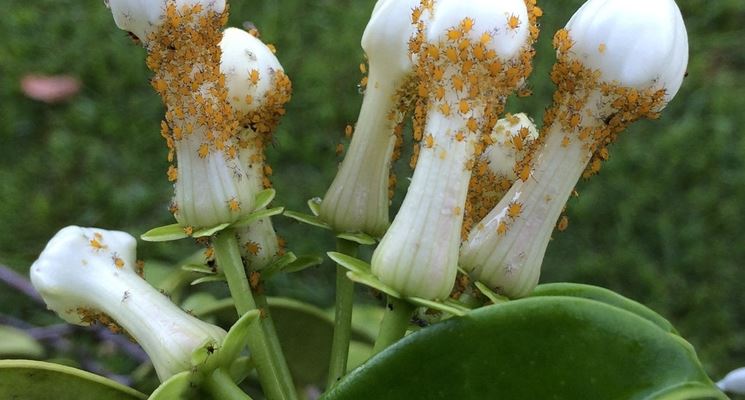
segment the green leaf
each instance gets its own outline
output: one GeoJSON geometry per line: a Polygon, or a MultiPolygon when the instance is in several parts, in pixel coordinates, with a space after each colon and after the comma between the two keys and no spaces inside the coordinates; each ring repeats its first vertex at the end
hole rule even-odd
{"type": "Polygon", "coordinates": [[[319,197],[315,197],[308,200],[307,203],[308,206],[313,215],[318,216],[319,216],[320,212],[320,208],[322,201],[323,200],[319,197]]]}
{"type": "Polygon", "coordinates": [[[27,358],[36,359],[41,358],[44,354],[44,349],[35,339],[23,331],[9,326],[0,325],[0,358],[27,358]]]}
{"type": "Polygon", "coordinates": [[[26,360],[0,360],[0,399],[45,400],[52,398],[56,400],[102,399],[111,400],[122,400],[145,399],[147,396],[133,389],[106,378],[82,370],[46,362],[26,360]]]}
{"type": "Polygon", "coordinates": [[[284,215],[297,221],[318,227],[329,230],[333,229],[328,225],[328,224],[316,216],[293,211],[285,211],[284,215]]]}
{"type": "Polygon", "coordinates": [[[259,210],[264,208],[268,206],[275,197],[277,192],[272,188],[268,188],[261,191],[256,194],[255,199],[255,203],[254,210],[259,210]]]}
{"type": "Polygon", "coordinates": [[[370,264],[364,261],[359,259],[342,253],[336,252],[328,252],[327,254],[333,261],[349,270],[359,274],[371,274],[371,268],[370,264]]]}
{"type": "Polygon", "coordinates": [[[154,242],[161,242],[178,240],[189,237],[184,230],[185,229],[178,224],[173,224],[154,228],[142,234],[140,237],[143,241],[154,242]]]}
{"type": "Polygon", "coordinates": [[[637,302],[627,298],[607,289],[591,285],[571,283],[552,283],[539,285],[530,296],[536,297],[541,296],[560,296],[579,297],[593,300],[608,304],[617,307],[635,314],[652,322],[667,332],[677,333],[672,325],[666,319],[647,307],[637,302]]]}
{"type": "Polygon", "coordinates": [[[200,229],[193,232],[191,236],[195,238],[206,237],[211,236],[224,229],[231,225],[230,223],[224,223],[213,227],[200,229]]]}
{"type": "Polygon", "coordinates": [[[241,355],[241,352],[246,345],[246,339],[248,335],[248,328],[252,323],[256,321],[260,314],[260,310],[253,310],[246,313],[231,327],[218,352],[219,362],[220,366],[230,367],[233,362],[241,355]]]}
{"type": "Polygon", "coordinates": [[[621,308],[590,299],[559,296],[546,296],[516,300],[475,310],[460,318],[452,318],[412,334],[375,356],[350,374],[321,399],[325,400],[406,399],[548,399],[565,400],[588,399],[656,400],[691,399],[726,399],[705,374],[690,344],[646,319],[621,308]]]}
{"type": "Polygon", "coordinates": [[[354,242],[361,245],[372,245],[376,243],[376,239],[373,237],[364,233],[358,232],[360,233],[341,233],[337,235],[337,238],[343,239],[354,242]]]}
{"type": "Polygon", "coordinates": [[[173,376],[161,384],[150,396],[147,400],[167,400],[187,398],[185,395],[191,388],[191,382],[190,384],[191,375],[189,371],[184,371],[173,376]]]}
{"type": "Polygon", "coordinates": [[[243,228],[248,226],[252,223],[260,219],[269,217],[280,214],[284,213],[284,207],[276,207],[269,209],[262,209],[251,213],[245,216],[232,224],[231,225],[232,228],[243,228]]]}
{"type": "Polygon", "coordinates": [[[323,263],[323,258],[319,256],[306,255],[298,257],[293,261],[286,265],[282,267],[281,271],[288,273],[298,272],[308,268],[320,265],[323,263]]]}
{"type": "Polygon", "coordinates": [[[220,275],[216,276],[207,276],[199,278],[191,282],[190,285],[194,286],[205,283],[216,282],[220,282],[225,281],[225,277],[223,275],[220,275]]]}

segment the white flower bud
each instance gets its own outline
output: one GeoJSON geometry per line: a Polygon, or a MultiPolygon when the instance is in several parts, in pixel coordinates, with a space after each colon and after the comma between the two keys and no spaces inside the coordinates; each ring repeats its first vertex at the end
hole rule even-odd
{"type": "MultiPolygon", "coordinates": [[[[598,171],[602,161],[608,158],[608,147],[628,124],[640,118],[655,118],[677,91],[683,78],[687,60],[687,40],[681,15],[673,0],[661,0],[652,2],[609,0],[589,0],[572,18],[566,29],[558,31],[553,41],[560,54],[551,75],[557,86],[553,107],[546,112],[543,135],[533,151],[518,166],[519,178],[499,203],[470,233],[461,250],[460,265],[492,288],[511,297],[527,296],[537,284],[543,258],[554,227],[579,177],[584,173],[589,177],[598,171]]],[[[561,219],[559,229],[566,229],[566,219],[561,219]]]]}
{"type": "Polygon", "coordinates": [[[369,74],[364,97],[355,131],[345,157],[335,178],[324,197],[319,215],[338,232],[363,232],[376,236],[382,235],[389,224],[388,210],[389,204],[389,177],[391,162],[397,137],[395,129],[403,120],[405,102],[410,95],[408,87],[413,73],[413,65],[408,48],[409,40],[417,30],[411,22],[411,10],[418,4],[419,0],[378,0],[362,38],[362,45],[369,62],[369,74]]]}
{"type": "Polygon", "coordinates": [[[506,97],[519,86],[527,73],[524,62],[530,60],[529,19],[526,4],[522,0],[496,1],[481,0],[465,2],[454,0],[440,0],[434,5],[431,20],[425,21],[419,37],[418,68],[419,90],[426,115],[415,122],[415,135],[422,134],[417,165],[403,205],[372,257],[372,271],[379,279],[404,295],[433,299],[444,299],[449,295],[455,280],[464,209],[472,167],[484,149],[485,136],[490,133],[503,108],[506,97]]]}
{"type": "MultiPolygon", "coordinates": [[[[226,77],[226,85],[231,106],[240,114],[239,119],[247,126],[241,134],[241,140],[244,144],[239,151],[240,162],[246,172],[246,183],[255,194],[269,186],[268,175],[271,171],[265,163],[264,148],[269,139],[277,120],[282,113],[281,108],[289,97],[289,82],[279,61],[269,47],[260,40],[247,32],[234,28],[229,28],[224,31],[223,39],[220,44],[222,51],[220,69],[226,77]]],[[[243,256],[248,262],[252,269],[260,269],[269,264],[281,250],[270,218],[261,218],[247,227],[237,231],[243,256]]]]}
{"type": "Polygon", "coordinates": [[[31,281],[50,309],[68,322],[80,325],[88,325],[97,321],[113,327],[121,327],[138,342],[149,356],[161,381],[179,372],[189,369],[192,352],[207,341],[221,342],[226,334],[221,328],[204,322],[184,312],[137,274],[135,254],[136,243],[133,237],[123,232],[68,226],[54,236],[31,267],[31,281]]]}
{"type": "Polygon", "coordinates": [[[730,393],[737,394],[745,395],[745,368],[740,368],[730,372],[721,380],[717,384],[720,390],[730,393]]]}
{"type": "Polygon", "coordinates": [[[117,26],[121,29],[130,32],[146,45],[150,39],[150,35],[157,30],[164,23],[166,15],[170,7],[174,12],[180,12],[186,8],[197,6],[201,9],[201,13],[212,11],[218,14],[223,13],[226,5],[225,0],[106,0],[106,4],[110,8],[117,26]]]}
{"type": "Polygon", "coordinates": [[[640,89],[665,89],[666,103],[673,98],[681,86],[688,62],[688,43],[686,29],[680,12],[674,0],[592,0],[586,2],[572,17],[566,26],[573,41],[572,52],[587,68],[600,71],[602,81],[617,83],[622,86],[640,89]]]}

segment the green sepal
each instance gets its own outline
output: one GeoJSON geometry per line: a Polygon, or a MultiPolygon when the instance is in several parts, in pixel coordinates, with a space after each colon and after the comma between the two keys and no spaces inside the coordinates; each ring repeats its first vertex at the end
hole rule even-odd
{"type": "Polygon", "coordinates": [[[255,368],[255,363],[253,359],[249,356],[238,356],[231,364],[229,368],[229,373],[232,378],[234,382],[239,383],[243,381],[255,368]]]}
{"type": "Polygon", "coordinates": [[[190,284],[191,286],[195,286],[200,284],[214,282],[221,282],[226,280],[226,278],[222,275],[210,275],[212,276],[207,276],[201,277],[192,281],[190,284]]]}
{"type": "Polygon", "coordinates": [[[218,365],[226,367],[230,367],[233,363],[241,354],[242,349],[246,346],[246,340],[248,333],[248,327],[257,320],[260,315],[260,310],[251,310],[239,318],[237,322],[232,325],[223,341],[221,346],[218,351],[218,365]]]}
{"type": "Polygon", "coordinates": [[[364,261],[346,254],[338,252],[327,252],[328,257],[339,265],[349,270],[359,274],[372,274],[370,264],[364,261]]]}
{"type": "Polygon", "coordinates": [[[459,304],[454,302],[443,302],[431,300],[415,297],[407,297],[406,300],[416,305],[432,309],[450,314],[457,316],[462,316],[467,314],[470,310],[470,309],[459,304]]]}
{"type": "Polygon", "coordinates": [[[308,207],[314,216],[319,216],[322,199],[319,197],[310,198],[307,202],[308,207]]]}
{"type": "Polygon", "coordinates": [[[154,228],[142,234],[140,237],[143,241],[154,242],[161,242],[178,240],[189,237],[182,226],[178,224],[172,224],[154,228]]]}
{"type": "Polygon", "coordinates": [[[333,229],[328,224],[318,217],[316,216],[293,211],[286,211],[282,214],[297,221],[307,224],[329,230],[333,229]]]}
{"type": "Polygon", "coordinates": [[[0,360],[0,399],[45,400],[51,398],[58,400],[100,399],[115,400],[123,400],[146,399],[146,395],[107,378],[78,369],[53,363],[28,360],[0,360]]]}
{"type": "Polygon", "coordinates": [[[336,237],[342,239],[350,241],[362,245],[372,245],[377,242],[375,238],[371,236],[361,232],[357,233],[341,233],[336,235],[336,237]]]}
{"type": "Polygon", "coordinates": [[[0,358],[28,358],[37,359],[43,357],[44,353],[44,349],[42,345],[37,342],[32,336],[21,330],[16,328],[4,325],[0,325],[0,358]]]}
{"type": "Polygon", "coordinates": [[[275,189],[271,188],[267,188],[257,193],[255,197],[255,201],[254,210],[259,210],[264,208],[268,206],[275,197],[276,193],[275,189]]]}
{"type": "Polygon", "coordinates": [[[191,373],[188,371],[184,371],[173,376],[161,384],[148,398],[148,400],[166,400],[181,399],[186,397],[185,395],[191,388],[191,373]]]}
{"type": "Polygon", "coordinates": [[[377,277],[371,274],[363,274],[352,271],[348,271],[346,275],[349,279],[353,281],[367,286],[377,290],[386,294],[397,298],[401,298],[401,294],[394,289],[378,280],[377,277]]]}
{"type": "Polygon", "coordinates": [[[595,399],[661,400],[726,399],[706,375],[690,344],[651,321],[627,310],[599,301],[578,297],[542,296],[524,298],[475,310],[460,318],[452,318],[411,334],[379,354],[348,375],[320,399],[324,400],[495,399],[551,399],[562,400],[595,399]]]}
{"type": "Polygon", "coordinates": [[[482,294],[490,300],[494,304],[499,304],[504,303],[510,301],[508,297],[498,294],[492,290],[486,285],[478,281],[474,281],[474,285],[478,290],[482,294]]]}
{"type": "Polygon", "coordinates": [[[306,255],[301,255],[303,256],[298,256],[295,260],[282,267],[280,271],[287,273],[291,273],[298,272],[311,267],[317,266],[322,264],[324,259],[320,256],[306,255]]]}
{"type": "Polygon", "coordinates": [[[183,271],[194,272],[202,274],[204,274],[213,275],[217,272],[208,266],[203,264],[185,264],[187,265],[182,265],[181,268],[183,271]]]}
{"type": "Polygon", "coordinates": [[[277,257],[268,265],[261,270],[262,275],[265,277],[269,277],[275,274],[280,272],[288,265],[297,260],[297,256],[292,252],[287,252],[281,256],[277,257]]]}
{"type": "Polygon", "coordinates": [[[232,228],[243,228],[262,218],[267,218],[276,215],[282,214],[284,211],[284,207],[276,207],[269,209],[262,209],[251,213],[243,217],[229,226],[232,228]]]}
{"type": "Polygon", "coordinates": [[[401,294],[397,291],[379,280],[371,271],[371,266],[367,262],[345,254],[337,252],[328,252],[327,255],[335,262],[339,265],[349,270],[347,273],[347,277],[353,281],[373,288],[396,298],[401,298],[401,294]]]}
{"type": "Polygon", "coordinates": [[[231,223],[225,223],[212,227],[208,228],[204,228],[194,231],[191,236],[194,238],[207,237],[211,236],[217,233],[230,226],[231,226],[231,223]]]}

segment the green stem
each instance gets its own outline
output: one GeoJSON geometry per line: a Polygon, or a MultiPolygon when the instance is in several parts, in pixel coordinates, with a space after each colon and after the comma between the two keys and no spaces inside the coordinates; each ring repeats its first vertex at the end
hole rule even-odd
{"type": "Polygon", "coordinates": [[[252,400],[251,397],[244,392],[237,386],[228,373],[218,368],[211,373],[207,378],[204,383],[205,388],[207,389],[214,399],[227,400],[252,400]]]}
{"type": "MultiPolygon", "coordinates": [[[[286,363],[279,363],[278,359],[284,361],[283,354],[275,355],[270,346],[270,341],[263,328],[263,323],[249,325],[247,343],[254,361],[255,361],[260,383],[268,400],[293,400],[297,398],[294,385],[285,383],[291,380],[286,363]]],[[[217,263],[224,273],[227,280],[229,289],[239,316],[257,308],[246,274],[244,266],[240,255],[239,246],[232,229],[227,229],[218,233],[213,241],[217,263]]]]}
{"type": "Polygon", "coordinates": [[[400,339],[405,335],[411,317],[416,307],[408,302],[389,295],[386,310],[381,325],[378,336],[375,342],[373,350],[373,354],[377,354],[391,345],[400,339]]]}
{"type": "Polygon", "coordinates": [[[270,310],[266,297],[263,293],[257,293],[255,297],[258,305],[265,311],[265,315],[260,321],[261,327],[268,340],[267,343],[270,349],[270,355],[273,359],[274,364],[283,368],[281,376],[283,388],[284,386],[288,392],[291,392],[292,398],[297,398],[295,391],[295,386],[284,355],[273,321],[271,317],[270,310]]]}
{"type": "MultiPolygon", "coordinates": [[[[328,376],[327,384],[327,388],[331,388],[340,378],[346,374],[350,340],[351,334],[351,328],[354,293],[354,284],[346,275],[346,269],[338,264],[336,267],[336,291],[335,314],[335,322],[328,376]]],[[[354,242],[339,238],[337,241],[337,250],[341,253],[351,256],[356,256],[358,245],[354,242]]]]}

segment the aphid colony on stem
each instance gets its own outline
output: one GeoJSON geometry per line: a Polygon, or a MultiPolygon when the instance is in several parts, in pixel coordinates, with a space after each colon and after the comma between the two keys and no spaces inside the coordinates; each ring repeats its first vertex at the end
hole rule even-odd
{"type": "MultiPolygon", "coordinates": [[[[565,28],[554,34],[554,45],[558,52],[558,59],[550,76],[557,87],[553,106],[546,112],[541,138],[533,144],[533,148],[517,167],[520,177],[498,204],[470,233],[461,250],[460,264],[482,282],[511,297],[521,297],[530,293],[537,283],[544,254],[552,232],[566,202],[581,175],[591,176],[599,170],[602,161],[608,158],[608,147],[629,124],[641,118],[656,118],[681,85],[687,62],[687,37],[680,12],[673,0],[661,0],[650,3],[642,0],[626,1],[590,0],[577,11],[565,28]],[[518,219],[512,216],[516,204],[521,204],[518,219]]],[[[564,216],[558,224],[560,230],[566,229],[567,220],[564,216]]]]}

